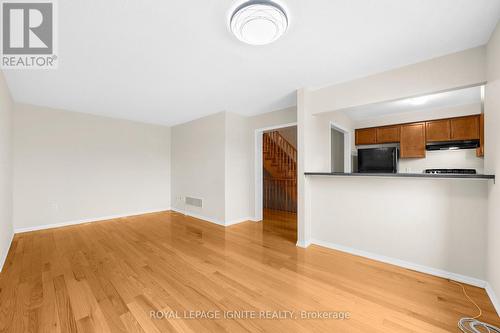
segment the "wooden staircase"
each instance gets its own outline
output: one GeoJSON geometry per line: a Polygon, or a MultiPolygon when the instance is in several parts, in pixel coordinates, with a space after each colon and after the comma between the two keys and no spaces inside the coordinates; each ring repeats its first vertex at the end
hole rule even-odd
{"type": "Polygon", "coordinates": [[[263,138],[263,156],[264,178],[263,194],[264,208],[292,212],[296,213],[297,209],[297,149],[291,144],[277,131],[264,133],[263,138]]]}

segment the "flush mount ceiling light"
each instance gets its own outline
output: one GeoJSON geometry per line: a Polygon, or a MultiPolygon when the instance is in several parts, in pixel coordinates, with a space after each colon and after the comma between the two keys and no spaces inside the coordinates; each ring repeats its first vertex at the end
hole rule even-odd
{"type": "Polygon", "coordinates": [[[238,39],[248,44],[255,45],[265,45],[273,42],[283,35],[288,26],[288,18],[284,9],[279,5],[271,1],[260,1],[255,0],[248,1],[237,7],[231,16],[230,23],[231,30],[238,39]]]}

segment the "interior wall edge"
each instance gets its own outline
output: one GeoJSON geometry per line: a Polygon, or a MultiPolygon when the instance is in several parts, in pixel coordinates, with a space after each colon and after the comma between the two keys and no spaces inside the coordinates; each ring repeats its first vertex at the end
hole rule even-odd
{"type": "Polygon", "coordinates": [[[309,241],[307,240],[299,240],[301,241],[297,241],[296,246],[302,248],[306,249],[307,248],[312,244],[310,240],[309,241]]]}
{"type": "Polygon", "coordinates": [[[498,315],[500,316],[500,303],[499,299],[496,294],[493,288],[489,282],[486,282],[485,290],[493,305],[498,315]]]}

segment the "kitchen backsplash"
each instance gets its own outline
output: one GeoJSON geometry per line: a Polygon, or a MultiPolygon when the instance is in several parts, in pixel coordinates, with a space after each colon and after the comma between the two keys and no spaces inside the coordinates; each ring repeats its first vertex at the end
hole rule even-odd
{"type": "Polygon", "coordinates": [[[442,168],[465,169],[476,169],[478,173],[484,173],[484,159],[476,156],[476,149],[464,149],[462,150],[429,151],[426,152],[426,158],[418,159],[399,159],[399,173],[422,173],[425,169],[442,168]]]}

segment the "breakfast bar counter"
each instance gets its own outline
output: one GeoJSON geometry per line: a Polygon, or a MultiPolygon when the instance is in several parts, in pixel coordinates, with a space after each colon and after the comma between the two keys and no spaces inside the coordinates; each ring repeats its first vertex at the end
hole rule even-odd
{"type": "Polygon", "coordinates": [[[307,172],[305,178],[309,195],[307,203],[308,207],[312,243],[400,265],[408,268],[448,277],[464,276],[474,278],[467,283],[480,284],[479,280],[484,280],[484,265],[480,259],[485,255],[486,229],[488,207],[487,203],[488,192],[493,185],[494,175],[474,174],[476,175],[408,173],[386,174],[307,172]]]}
{"type": "Polygon", "coordinates": [[[331,172],[305,172],[304,175],[307,176],[337,176],[344,177],[342,176],[351,177],[383,177],[406,178],[440,178],[455,179],[453,178],[462,179],[487,179],[495,180],[495,175],[485,174],[439,174],[417,173],[353,173],[331,172]]]}

